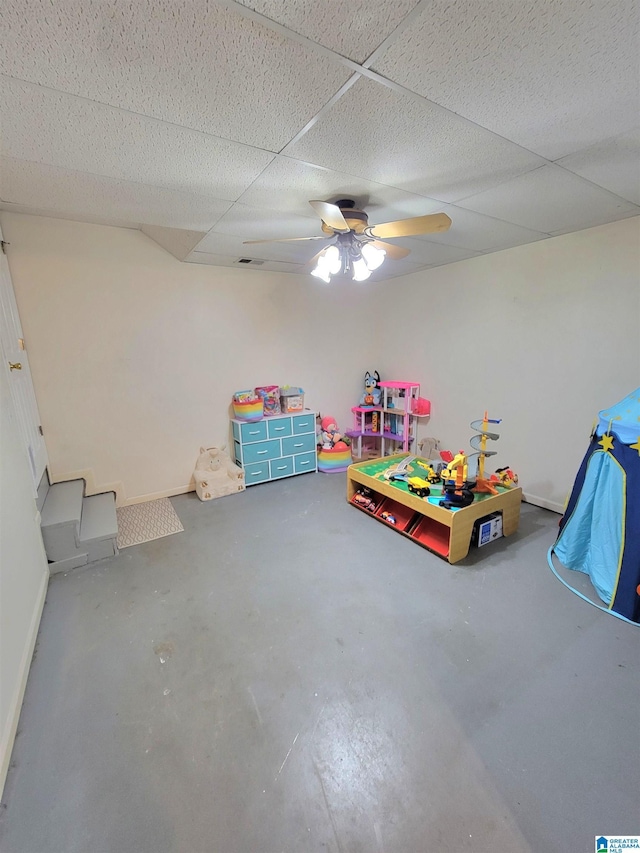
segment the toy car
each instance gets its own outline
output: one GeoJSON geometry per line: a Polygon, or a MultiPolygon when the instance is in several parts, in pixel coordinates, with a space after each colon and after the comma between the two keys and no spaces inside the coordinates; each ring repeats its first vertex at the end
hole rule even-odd
{"type": "Polygon", "coordinates": [[[377,505],[369,493],[357,492],[352,499],[353,503],[371,512],[375,511],[377,505]]]}
{"type": "Polygon", "coordinates": [[[395,525],[397,522],[395,517],[391,513],[387,511],[383,511],[382,513],[381,511],[380,517],[389,523],[395,525]]]}
{"type": "Polygon", "coordinates": [[[407,480],[407,484],[409,491],[421,497],[427,497],[430,493],[430,488],[427,481],[419,477],[411,477],[407,480]]]}

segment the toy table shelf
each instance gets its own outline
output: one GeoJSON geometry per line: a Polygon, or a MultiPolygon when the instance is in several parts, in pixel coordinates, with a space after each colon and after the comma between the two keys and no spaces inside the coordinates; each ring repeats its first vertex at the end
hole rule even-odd
{"type": "MultiPolygon", "coordinates": [[[[402,525],[394,529],[454,564],[465,558],[469,551],[474,524],[477,520],[496,512],[502,513],[503,536],[508,536],[516,532],[519,524],[522,488],[509,489],[498,487],[499,495],[477,494],[473,503],[466,507],[450,510],[440,506],[428,498],[422,498],[409,492],[405,483],[384,480],[383,473],[389,466],[397,464],[406,458],[407,453],[351,464],[347,470],[347,501],[363,511],[369,511],[354,503],[353,498],[359,487],[367,487],[375,496],[376,512],[368,512],[382,522],[379,512],[387,509],[393,512],[394,504],[402,508],[402,525]],[[411,513],[410,521],[406,521],[407,508],[411,513]]],[[[432,488],[432,499],[438,498],[440,489],[437,485],[432,488]]],[[[414,475],[420,476],[419,469],[414,469],[414,475]]]]}

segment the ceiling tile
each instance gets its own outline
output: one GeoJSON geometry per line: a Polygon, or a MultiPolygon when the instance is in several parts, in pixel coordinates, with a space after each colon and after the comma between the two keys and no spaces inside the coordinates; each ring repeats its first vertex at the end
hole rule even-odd
{"type": "Polygon", "coordinates": [[[558,165],[605,188],[634,203],[640,205],[640,128],[631,133],[603,142],[584,151],[570,155],[558,161],[558,165]]]}
{"type": "Polygon", "coordinates": [[[41,0],[4,0],[2,17],[4,51],[0,56],[0,72],[18,78],[240,142],[274,151],[280,150],[351,76],[352,71],[310,49],[242,16],[228,8],[207,0],[142,0],[106,3],[102,0],[68,0],[64,3],[49,3],[44,14],[41,0]]]}
{"type": "Polygon", "coordinates": [[[277,156],[241,197],[241,203],[311,217],[317,220],[317,215],[309,204],[309,200],[317,199],[334,201],[344,198],[352,198],[369,213],[371,224],[429,213],[436,208],[442,206],[441,202],[398,189],[282,156],[277,156]]]}
{"type": "Polygon", "coordinates": [[[458,206],[539,231],[553,232],[562,229],[577,230],[609,222],[628,211],[634,211],[633,205],[609,193],[556,166],[548,165],[460,202],[458,206]]]}
{"type": "Polygon", "coordinates": [[[637,123],[639,70],[638,3],[634,0],[548,0],[544,2],[501,0],[479,3],[475,0],[434,0],[374,64],[375,71],[473,121],[548,158],[555,159],[631,129],[637,123]]]}
{"type": "Polygon", "coordinates": [[[267,260],[280,261],[301,264],[305,264],[328,243],[319,240],[303,241],[292,243],[269,243],[249,245],[244,245],[242,236],[211,231],[199,243],[195,248],[199,252],[209,253],[237,258],[243,257],[267,260]]]}
{"type": "Polygon", "coordinates": [[[238,0],[243,5],[328,48],[359,63],[363,62],[417,4],[419,0],[394,0],[392,4],[385,0],[351,0],[347,3],[302,2],[294,0],[238,0]]]}
{"type": "Polygon", "coordinates": [[[299,273],[301,270],[300,265],[273,261],[266,261],[262,264],[250,265],[252,264],[239,264],[237,257],[220,255],[209,253],[195,251],[187,258],[187,262],[215,266],[233,267],[245,270],[255,270],[288,273],[299,273]]]}
{"type": "Polygon", "coordinates": [[[284,212],[275,214],[266,208],[254,208],[236,203],[229,210],[215,225],[215,233],[229,234],[237,236],[243,240],[291,238],[300,237],[323,236],[320,219],[288,214],[284,212]]]}
{"type": "Polygon", "coordinates": [[[233,202],[269,163],[274,156],[267,152],[92,102],[73,96],[13,80],[7,80],[0,90],[0,121],[4,128],[2,144],[3,154],[18,158],[114,178],[141,182],[181,192],[193,192],[233,202]]]}
{"type": "Polygon", "coordinates": [[[547,236],[546,234],[476,213],[454,205],[440,206],[437,212],[443,212],[451,218],[452,224],[448,231],[415,238],[417,239],[483,252],[507,248],[536,241],[547,236]]]}
{"type": "Polygon", "coordinates": [[[207,232],[231,203],[193,194],[181,193],[157,187],[78,172],[47,165],[1,157],[0,169],[2,174],[0,184],[3,201],[17,203],[34,209],[55,213],[72,219],[97,218],[117,224],[122,221],[207,232]]]}
{"type": "Polygon", "coordinates": [[[416,193],[451,202],[495,185],[538,166],[543,162],[540,158],[419,98],[392,90],[369,79],[360,78],[303,137],[285,149],[285,155],[416,193]]]}
{"type": "MultiPolygon", "coordinates": [[[[388,241],[411,250],[411,254],[407,259],[409,263],[425,266],[435,266],[454,262],[476,256],[481,253],[472,250],[430,242],[425,239],[407,238],[401,238],[388,241]]],[[[390,259],[385,261],[384,267],[393,263],[390,259]]]]}

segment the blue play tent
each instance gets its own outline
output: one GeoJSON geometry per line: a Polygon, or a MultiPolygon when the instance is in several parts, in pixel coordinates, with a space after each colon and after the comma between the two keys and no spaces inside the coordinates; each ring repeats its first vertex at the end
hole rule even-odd
{"type": "Polygon", "coordinates": [[[565,567],[588,574],[598,595],[608,609],[633,622],[640,623],[640,387],[614,406],[601,412],[588,449],[578,472],[560,527],[559,535],[551,550],[565,567]]]}

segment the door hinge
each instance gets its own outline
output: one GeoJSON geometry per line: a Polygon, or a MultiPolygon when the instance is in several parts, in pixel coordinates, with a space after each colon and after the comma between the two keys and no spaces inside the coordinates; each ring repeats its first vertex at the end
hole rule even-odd
{"type": "Polygon", "coordinates": [[[44,434],[43,429],[41,425],[39,425],[38,428],[39,433],[42,437],[44,434]]]}
{"type": "Polygon", "coordinates": [[[2,251],[2,253],[6,255],[6,246],[10,245],[10,243],[6,241],[2,240],[0,240],[0,247],[2,251]]]}

